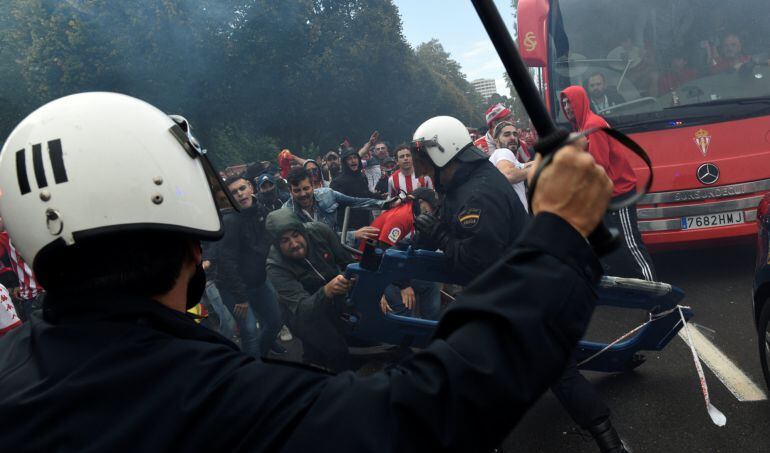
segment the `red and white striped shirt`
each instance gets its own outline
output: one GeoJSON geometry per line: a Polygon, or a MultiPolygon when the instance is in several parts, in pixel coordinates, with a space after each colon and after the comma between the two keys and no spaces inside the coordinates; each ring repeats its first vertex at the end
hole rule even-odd
{"type": "Polygon", "coordinates": [[[433,183],[429,176],[417,177],[413,174],[409,176],[405,176],[400,170],[396,170],[389,178],[388,183],[388,189],[390,197],[395,197],[399,195],[402,190],[407,194],[411,193],[415,188],[423,187],[433,189],[433,183]]]}
{"type": "Polygon", "coordinates": [[[9,238],[6,231],[0,234],[0,241],[7,250],[11,261],[11,265],[18,278],[19,284],[19,298],[23,300],[29,300],[33,299],[44,291],[35,278],[32,270],[18,253],[9,238]]]}
{"type": "Polygon", "coordinates": [[[22,323],[16,312],[9,293],[3,285],[0,285],[0,337],[12,329],[18,326],[22,323]]]}

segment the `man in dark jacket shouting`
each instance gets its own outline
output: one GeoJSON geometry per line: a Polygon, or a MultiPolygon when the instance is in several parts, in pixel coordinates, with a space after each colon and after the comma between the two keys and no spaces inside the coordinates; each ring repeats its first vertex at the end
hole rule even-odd
{"type": "Polygon", "coordinates": [[[271,353],[282,354],[287,351],[276,342],[276,337],[283,324],[274,289],[266,277],[265,265],[270,244],[265,235],[265,219],[270,210],[256,201],[252,184],[245,178],[240,176],[234,176],[225,180],[225,185],[241,207],[241,211],[224,215],[225,236],[217,248],[219,260],[219,272],[222,289],[232,296],[234,304],[231,308],[235,317],[241,322],[242,337],[244,350],[250,353],[265,356],[271,353]],[[251,344],[256,321],[247,312],[249,306],[261,323],[262,331],[257,352],[251,344]]]}
{"type": "MultiPolygon", "coordinates": [[[[354,148],[348,148],[342,151],[342,157],[341,174],[333,180],[330,186],[332,189],[345,195],[358,198],[383,198],[378,194],[370,191],[367,179],[363,172],[363,166],[361,158],[354,148]]],[[[373,219],[371,212],[363,209],[351,209],[349,220],[349,224],[350,228],[355,230],[370,225],[373,219]]],[[[344,209],[337,212],[339,225],[343,224],[344,209]]]]}
{"type": "Polygon", "coordinates": [[[559,375],[587,327],[596,298],[594,288],[602,270],[585,238],[600,221],[611,193],[611,183],[590,155],[569,145],[556,153],[553,164],[544,170],[533,199],[533,220],[512,252],[471,284],[440,320],[430,346],[386,371],[362,378],[348,371],[333,376],[294,366],[267,363],[239,352],[237,346],[185,316],[185,308],[198,303],[205,285],[199,241],[223,236],[215,192],[225,189],[184,119],[170,117],[149,104],[121,94],[91,92],[61,98],[31,113],[8,137],[0,154],[0,209],[11,237],[47,291],[43,311],[33,312],[32,319],[0,339],[0,420],[24,421],[0,428],[0,443],[7,451],[219,451],[333,451],[337,452],[492,451],[559,375]],[[16,165],[42,144],[50,184],[42,192],[30,166],[16,165]]]}
{"type": "Polygon", "coordinates": [[[349,360],[347,346],[343,334],[343,324],[340,319],[342,298],[349,291],[351,282],[342,275],[346,266],[353,261],[351,255],[343,248],[337,235],[321,222],[303,223],[291,210],[281,209],[268,214],[266,228],[273,242],[267,264],[268,277],[277,291],[280,301],[291,311],[290,329],[303,341],[304,361],[339,371],[347,369],[349,360]]]}

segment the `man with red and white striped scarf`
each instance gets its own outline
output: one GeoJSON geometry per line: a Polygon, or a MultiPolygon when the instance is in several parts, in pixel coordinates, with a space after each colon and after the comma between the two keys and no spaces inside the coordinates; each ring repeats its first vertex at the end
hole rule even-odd
{"type": "Polygon", "coordinates": [[[433,183],[430,177],[426,176],[416,177],[414,169],[411,151],[409,147],[405,145],[399,145],[395,151],[396,160],[399,167],[389,178],[388,183],[388,190],[390,198],[398,196],[402,193],[409,194],[416,189],[421,187],[433,189],[433,183]]]}
{"type": "MultiPolygon", "coordinates": [[[[516,125],[516,120],[512,111],[500,102],[488,108],[485,114],[485,118],[488,130],[485,135],[474,140],[474,146],[482,150],[487,156],[491,156],[494,151],[498,148],[493,133],[496,126],[504,121],[516,125]]],[[[524,142],[520,142],[520,146],[514,153],[518,161],[525,163],[530,161],[533,157],[528,144],[524,142]]]]}

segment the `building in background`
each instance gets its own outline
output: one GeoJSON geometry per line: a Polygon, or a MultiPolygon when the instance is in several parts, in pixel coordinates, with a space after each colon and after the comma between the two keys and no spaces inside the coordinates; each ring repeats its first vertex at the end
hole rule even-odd
{"type": "Polygon", "coordinates": [[[482,97],[486,99],[493,95],[497,93],[496,84],[495,79],[476,79],[471,82],[471,84],[474,88],[482,97]]]}

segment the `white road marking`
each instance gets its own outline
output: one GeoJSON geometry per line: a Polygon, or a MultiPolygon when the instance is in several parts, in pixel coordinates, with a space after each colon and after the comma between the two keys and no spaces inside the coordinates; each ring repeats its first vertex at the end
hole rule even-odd
{"type": "MultiPolygon", "coordinates": [[[[744,372],[723,353],[694,326],[690,324],[690,333],[700,358],[733,395],[740,401],[759,401],[766,400],[767,397],[763,390],[754,383],[748,375],[744,372]]],[[[678,333],[679,337],[687,344],[685,332],[681,329],[678,333]]]]}

